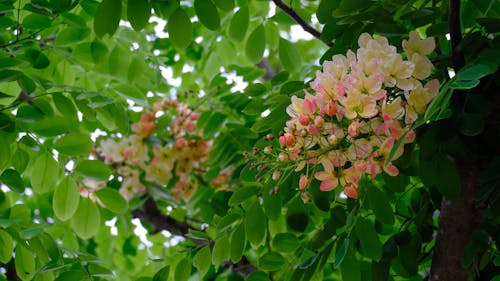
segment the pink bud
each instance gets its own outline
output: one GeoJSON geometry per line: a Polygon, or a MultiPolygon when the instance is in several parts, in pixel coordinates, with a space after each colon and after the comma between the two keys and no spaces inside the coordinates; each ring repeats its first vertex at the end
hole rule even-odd
{"type": "Polygon", "coordinates": [[[199,118],[200,114],[196,112],[192,112],[190,116],[190,119],[195,120],[197,120],[199,118]]]}
{"type": "Polygon", "coordinates": [[[278,156],[278,160],[281,162],[287,161],[289,159],[288,155],[282,152],[282,154],[281,152],[278,156]]]}
{"type": "Polygon", "coordinates": [[[298,118],[299,123],[304,126],[307,126],[309,123],[309,117],[305,115],[299,115],[298,118]]]}
{"type": "Polygon", "coordinates": [[[309,130],[308,130],[310,134],[314,136],[318,136],[319,134],[319,130],[317,126],[315,125],[311,125],[310,127],[309,125],[309,130]]]}
{"type": "Polygon", "coordinates": [[[186,140],[184,138],[180,138],[179,139],[178,138],[176,142],[176,146],[177,148],[181,148],[186,144],[186,140]]]}
{"type": "Polygon", "coordinates": [[[323,118],[324,117],[319,116],[316,116],[314,120],[315,127],[316,126],[320,128],[324,126],[325,122],[323,118]]]}
{"type": "Polygon", "coordinates": [[[282,174],[283,173],[279,170],[275,170],[272,175],[272,179],[275,181],[281,178],[282,174]]]}
{"type": "Polygon", "coordinates": [[[352,185],[346,185],[344,189],[344,192],[349,198],[356,199],[358,198],[358,192],[356,188],[352,185]]]}
{"type": "Polygon", "coordinates": [[[322,109],[322,113],[325,114],[326,114],[330,117],[333,117],[337,112],[337,107],[334,101],[330,100],[322,109]]]}
{"type": "Polygon", "coordinates": [[[306,189],[309,185],[310,181],[305,174],[303,174],[300,176],[299,183],[299,187],[301,190],[306,189]]]}
{"type": "Polygon", "coordinates": [[[351,137],[355,138],[359,136],[360,132],[360,123],[358,121],[354,121],[349,125],[348,129],[348,133],[351,137]]]}
{"type": "Polygon", "coordinates": [[[316,111],[317,106],[316,101],[310,98],[305,98],[303,102],[303,113],[306,114],[310,114],[316,111]]]}
{"type": "Polygon", "coordinates": [[[294,144],[295,140],[293,135],[289,133],[285,133],[284,135],[280,136],[279,140],[281,145],[284,147],[292,146],[294,144]]]}

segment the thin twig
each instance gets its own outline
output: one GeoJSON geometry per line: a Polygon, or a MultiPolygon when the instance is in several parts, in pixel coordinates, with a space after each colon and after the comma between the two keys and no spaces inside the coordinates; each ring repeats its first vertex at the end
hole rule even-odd
{"type": "Polygon", "coordinates": [[[320,40],[326,44],[330,47],[334,46],[333,45],[333,42],[324,42],[321,38],[321,33],[310,25],[303,19],[290,7],[280,0],[273,0],[274,4],[298,23],[304,30],[305,31],[309,33],[314,37],[320,40]]]}
{"type": "Polygon", "coordinates": [[[5,48],[12,45],[19,43],[26,40],[33,39],[33,37],[42,31],[42,29],[36,31],[25,37],[20,39],[18,38],[15,40],[11,42],[3,44],[0,45],[0,48],[5,48]]]}
{"type": "Polygon", "coordinates": [[[449,4],[448,21],[449,30],[451,46],[451,57],[452,65],[456,74],[465,64],[465,58],[463,52],[458,50],[457,48],[460,43],[462,39],[461,25],[460,20],[460,0],[450,0],[449,4]]]}

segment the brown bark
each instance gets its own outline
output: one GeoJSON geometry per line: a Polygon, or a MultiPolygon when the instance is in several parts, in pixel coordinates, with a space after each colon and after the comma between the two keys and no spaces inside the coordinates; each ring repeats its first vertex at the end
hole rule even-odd
{"type": "Polygon", "coordinates": [[[439,219],[439,225],[434,255],[432,261],[430,281],[467,281],[467,269],[462,267],[461,262],[465,246],[469,243],[474,232],[480,224],[484,216],[482,211],[475,207],[474,194],[478,186],[478,179],[481,172],[480,165],[475,161],[462,161],[457,163],[458,168],[461,175],[462,185],[462,191],[459,198],[452,200],[445,198],[442,200],[439,219]]]}

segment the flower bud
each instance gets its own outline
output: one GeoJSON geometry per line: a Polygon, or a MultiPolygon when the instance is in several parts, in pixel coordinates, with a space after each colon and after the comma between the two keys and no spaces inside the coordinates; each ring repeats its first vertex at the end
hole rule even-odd
{"type": "Polygon", "coordinates": [[[294,136],[293,135],[289,133],[285,133],[284,135],[279,138],[280,144],[284,147],[292,146],[294,144],[295,140],[294,136]]]}
{"type": "Polygon", "coordinates": [[[305,115],[299,115],[298,118],[299,123],[304,126],[307,126],[309,123],[309,117],[305,115]]]}
{"type": "Polygon", "coordinates": [[[274,139],[274,135],[272,134],[267,134],[264,138],[264,140],[268,140],[266,141],[273,140],[274,139]]]}
{"type": "Polygon", "coordinates": [[[302,200],[304,204],[306,204],[311,201],[312,197],[312,196],[309,192],[305,191],[300,194],[302,195],[300,195],[302,200]]]}
{"type": "Polygon", "coordinates": [[[331,135],[329,135],[328,138],[328,143],[333,146],[338,144],[338,138],[333,134],[331,135]]]}
{"type": "Polygon", "coordinates": [[[324,119],[322,119],[324,118],[320,116],[316,116],[314,120],[315,127],[316,125],[319,128],[323,127],[325,123],[324,119]]]}
{"type": "Polygon", "coordinates": [[[272,175],[272,179],[275,181],[280,179],[282,175],[282,172],[279,170],[275,170],[272,175]]]}
{"type": "Polygon", "coordinates": [[[289,159],[288,155],[282,152],[282,154],[281,152],[278,156],[278,160],[281,162],[287,161],[289,159]]]}
{"type": "Polygon", "coordinates": [[[348,130],[348,134],[353,138],[355,138],[359,136],[360,132],[360,123],[358,121],[354,121],[349,125],[348,130]]]}
{"type": "Polygon", "coordinates": [[[305,174],[303,174],[300,176],[299,183],[299,188],[302,190],[306,189],[309,186],[310,180],[305,174]]]}
{"type": "Polygon", "coordinates": [[[269,154],[271,154],[273,150],[273,146],[268,146],[264,148],[264,153],[269,154]]]}

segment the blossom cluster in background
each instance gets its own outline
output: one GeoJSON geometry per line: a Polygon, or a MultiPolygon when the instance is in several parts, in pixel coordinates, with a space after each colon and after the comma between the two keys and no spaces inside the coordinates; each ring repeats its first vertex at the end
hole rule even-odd
{"type": "Polygon", "coordinates": [[[101,141],[97,150],[106,163],[116,168],[116,172],[122,178],[120,192],[127,200],[146,191],[146,184],[151,183],[168,187],[174,199],[188,199],[198,187],[198,178],[207,170],[204,166],[210,155],[212,144],[211,140],[202,140],[201,133],[196,130],[199,113],[192,110],[185,104],[177,101],[164,99],[154,104],[152,112],[145,112],[137,123],[132,124],[133,134],[118,140],[108,139],[101,141]],[[172,114],[172,120],[166,128],[158,126],[157,117],[159,113],[172,114]],[[156,141],[147,141],[157,133],[170,136],[166,139],[155,138],[156,141]]]}
{"type": "MultiPolygon", "coordinates": [[[[425,111],[428,104],[438,93],[439,84],[436,79],[425,82],[431,74],[433,66],[427,56],[436,48],[433,38],[421,39],[416,31],[410,33],[409,39],[402,42],[405,54],[400,54],[395,46],[390,45],[384,36],[373,38],[369,34],[363,33],[358,40],[359,48],[356,52],[350,51],[345,55],[333,55],[332,60],[323,62],[323,70],[316,73],[316,78],[311,84],[314,94],[306,92],[304,99],[293,96],[287,112],[291,117],[279,139],[282,149],[276,161],[293,163],[296,171],[302,171],[299,183],[300,189],[307,189],[313,178],[319,180],[321,191],[329,191],[342,186],[346,195],[351,198],[358,198],[357,186],[362,174],[367,173],[373,178],[383,171],[392,176],[396,176],[399,172],[397,167],[386,161],[398,138],[404,137],[404,143],[414,142],[415,134],[411,129],[412,125],[425,111]]],[[[398,159],[403,153],[404,146],[400,145],[392,160],[398,159]]]]}

